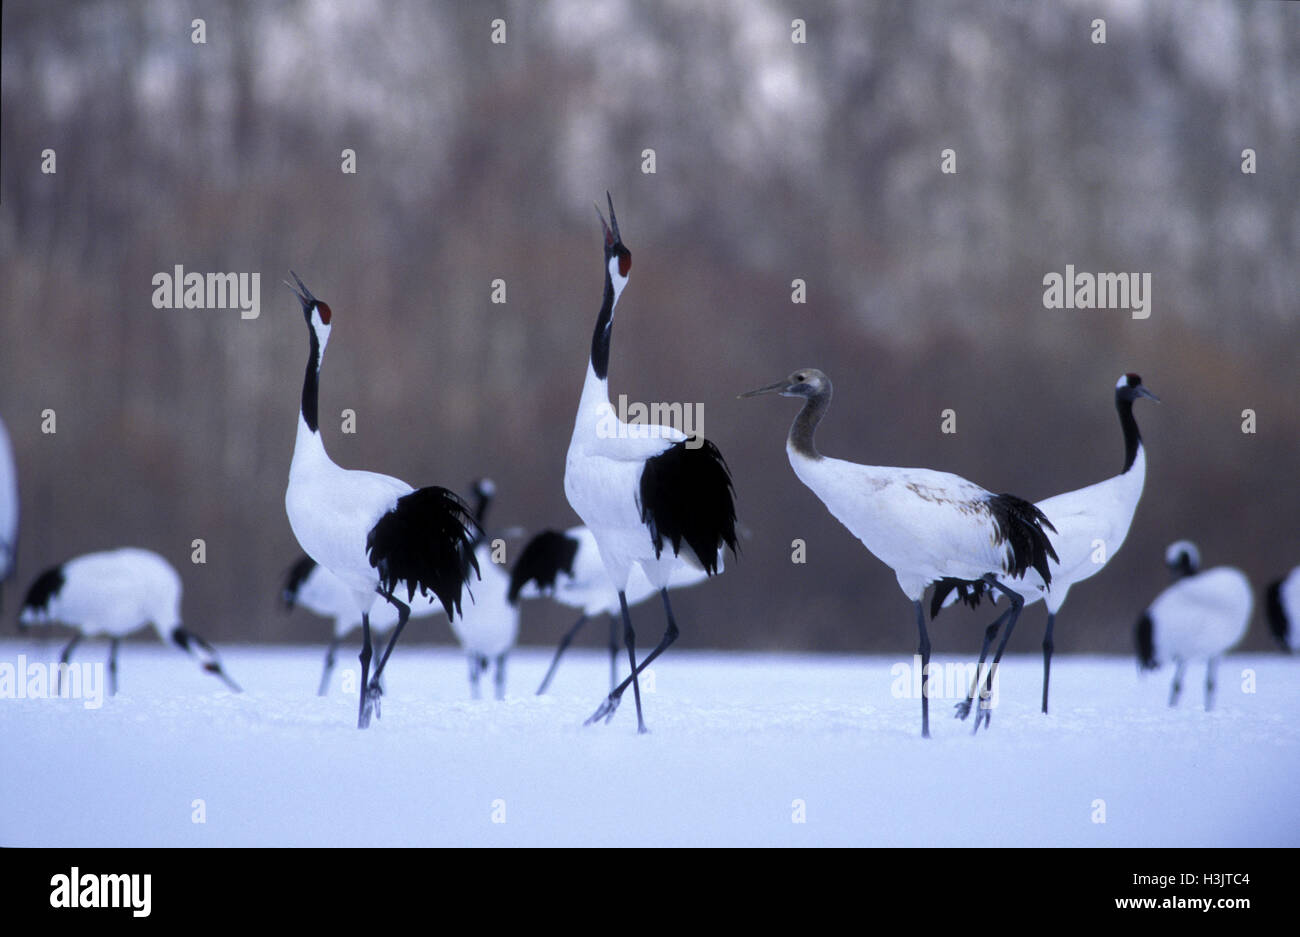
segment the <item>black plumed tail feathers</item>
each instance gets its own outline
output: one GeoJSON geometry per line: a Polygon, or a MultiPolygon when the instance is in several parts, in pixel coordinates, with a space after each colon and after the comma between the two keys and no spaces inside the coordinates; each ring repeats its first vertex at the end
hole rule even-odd
{"type": "Polygon", "coordinates": [[[471,568],[476,578],[480,571],[473,547],[478,538],[477,527],[466,503],[453,492],[437,485],[416,490],[398,499],[396,505],[378,520],[367,536],[367,548],[370,565],[378,571],[381,592],[400,598],[396,591],[401,584],[406,584],[406,601],[410,602],[417,588],[423,596],[431,592],[439,599],[450,620],[461,611],[462,588],[467,584],[471,568]]]}
{"type": "MultiPolygon", "coordinates": [[[[1011,563],[1005,574],[1013,578],[1022,578],[1029,569],[1036,570],[1046,587],[1051,583],[1049,560],[1060,560],[1045,530],[1056,532],[1056,528],[1036,505],[1014,495],[1004,493],[989,498],[987,502],[994,526],[996,542],[1010,546],[1011,563]]],[[[956,591],[959,600],[975,610],[993,588],[984,580],[964,580],[945,576],[935,582],[930,604],[930,616],[933,621],[949,594],[956,591]]]]}
{"type": "Polygon", "coordinates": [[[1003,493],[990,498],[988,502],[998,542],[1008,544],[1011,550],[1012,566],[1006,571],[1012,578],[1022,578],[1030,567],[1038,573],[1046,587],[1050,585],[1051,577],[1048,561],[1059,559],[1044,529],[1057,531],[1038,507],[1032,503],[1013,495],[1003,493]]]}
{"type": "Polygon", "coordinates": [[[675,554],[680,555],[682,541],[686,542],[708,575],[717,574],[720,549],[725,545],[735,554],[737,547],[734,489],[728,467],[718,448],[711,441],[701,440],[695,445],[696,437],[674,444],[662,453],[647,460],[640,479],[639,498],[641,520],[648,526],[657,557],[661,555],[666,539],[675,554]]]}

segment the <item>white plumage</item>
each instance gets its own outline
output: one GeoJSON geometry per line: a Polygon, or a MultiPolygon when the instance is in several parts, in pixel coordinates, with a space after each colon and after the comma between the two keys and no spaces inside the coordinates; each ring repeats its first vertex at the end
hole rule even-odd
{"type": "Polygon", "coordinates": [[[1191,662],[1205,660],[1207,665],[1205,704],[1207,711],[1212,705],[1215,669],[1219,658],[1238,643],[1246,632],[1253,604],[1252,590],[1245,574],[1240,569],[1222,566],[1198,573],[1199,556],[1190,544],[1183,540],[1170,547],[1166,563],[1178,578],[1149,605],[1136,627],[1139,662],[1144,669],[1153,669],[1172,661],[1175,669],[1169,704],[1176,705],[1186,665],[1191,662]]]}
{"type": "Polygon", "coordinates": [[[125,548],[76,557],[39,575],[29,589],[19,619],[22,627],[60,622],[78,630],[64,650],[60,660],[66,664],[74,647],[85,637],[106,636],[111,639],[110,661],[110,692],[116,691],[116,656],[120,638],[151,625],[164,643],[173,643],[197,659],[204,670],[219,677],[236,692],[240,689],[225,673],[215,649],[195,633],[182,627],[181,610],[182,582],[177,572],[163,557],[149,550],[125,548]]]}

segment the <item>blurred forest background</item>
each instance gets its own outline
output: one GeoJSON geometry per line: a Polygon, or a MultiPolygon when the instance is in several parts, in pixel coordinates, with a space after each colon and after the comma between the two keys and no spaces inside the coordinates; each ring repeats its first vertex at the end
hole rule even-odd
{"type": "MultiPolygon", "coordinates": [[[[183,572],[187,623],[219,642],[325,641],[327,625],[277,608],[282,571],[299,553],[282,508],[308,342],[298,302],[279,284],[291,266],[336,313],[322,381],[322,430],[336,462],[463,490],[480,474],[500,485],[490,526],[563,527],[577,522],[562,493],[564,459],[601,292],[601,231],[591,204],[611,190],[635,265],[614,331],[610,390],[632,400],[702,402],[705,431],[729,458],[747,539],[724,576],[675,598],[684,646],[911,653],[915,624],[894,580],[792,475],[783,447],[796,402],[735,396],[806,365],[827,370],[838,393],[818,440],[824,452],[857,461],[952,470],[989,488],[1038,499],[1116,474],[1124,455],[1112,394],[1119,373],[1136,370],[1164,402],[1136,406],[1151,458],[1145,494],[1119,559],[1072,593],[1057,632],[1057,651],[1130,652],[1136,614],[1166,583],[1162,548],[1176,537],[1197,540],[1207,565],[1238,564],[1258,588],[1300,562],[1300,317],[1300,3],[1206,2],[634,2],[184,2],[157,0],[68,4],[4,3],[0,193],[0,409],[17,449],[23,513],[18,576],[5,592],[5,630],[38,571],[78,553],[130,544],[158,549],[183,572]],[[152,276],[180,264],[188,271],[261,273],[261,314],[152,308],[152,276]],[[1075,269],[1152,273],[1152,313],[1043,308],[1043,276],[1075,269]],[[206,565],[190,564],[192,539],[206,540],[206,565]],[[807,540],[807,565],[790,562],[794,538],[807,540]],[[944,148],[956,151],[956,174],[939,172],[944,148]],[[807,304],[791,303],[793,279],[807,282],[807,304]],[[941,433],[943,409],[956,410],[957,433],[941,433]],[[356,433],[340,432],[343,409],[356,410],[356,433]],[[344,148],[356,151],[356,174],[340,172],[344,148]],[[506,280],[507,303],[490,302],[495,278],[506,280]],[[1257,173],[1241,172],[1244,148],[1257,152],[1257,173]],[[42,173],[42,150],[56,151],[57,173],[42,173]],[[793,19],[806,19],[806,44],[792,42],[793,19]],[[57,413],[57,433],[41,433],[43,410],[57,413]],[[1257,412],[1257,433],[1241,432],[1246,408],[1257,412]],[[205,19],[206,43],[192,42],[194,17],[205,19]],[[506,43],[491,42],[495,18],[505,20],[506,43]],[[1106,20],[1105,44],[1092,42],[1096,17],[1106,20]],[[655,173],[642,172],[644,149],[655,149],[655,173]]],[[[950,610],[931,633],[940,652],[974,652],[988,614],[950,610]]],[[[525,608],[522,643],[552,644],[572,614],[537,602],[525,608]]],[[[1044,612],[1033,607],[1011,649],[1037,650],[1044,612]]],[[[650,604],[633,617],[647,647],[663,630],[661,610],[650,604]]],[[[419,624],[403,640],[451,641],[446,625],[419,624]]],[[[1258,602],[1246,648],[1269,647],[1258,602]]]]}

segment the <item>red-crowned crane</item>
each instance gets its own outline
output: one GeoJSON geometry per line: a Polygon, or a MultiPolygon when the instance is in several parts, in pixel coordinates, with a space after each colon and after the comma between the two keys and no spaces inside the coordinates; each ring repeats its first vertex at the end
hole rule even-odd
{"type": "Polygon", "coordinates": [[[110,696],[117,691],[117,658],[121,638],[144,627],[153,626],[163,643],[172,643],[198,661],[202,669],[223,681],[233,692],[241,689],[226,673],[215,648],[203,638],[183,626],[180,612],[182,591],[181,578],[171,564],[156,553],[135,547],[78,556],[41,573],[29,588],[19,616],[20,628],[56,622],[72,626],[77,631],[61,653],[60,663],[67,666],[73,649],[86,637],[108,636],[110,643],[108,670],[110,696]]]}
{"type": "Polygon", "coordinates": [[[604,234],[604,294],[594,330],[587,370],[566,459],[565,492],[570,504],[595,537],[608,576],[617,590],[631,675],[610,693],[586,724],[612,717],[627,686],[633,686],[640,734],[647,731],[642,713],[638,673],[659,656],[678,636],[667,589],[673,570],[684,563],[713,574],[719,571],[722,547],[736,551],[736,520],[730,472],[716,444],[697,436],[689,438],[675,428],[649,424],[628,424],[613,409],[609,400],[608,369],[614,310],[630,276],[631,254],[622,241],[609,193],[609,223],[601,217],[604,234]],[[634,565],[639,565],[652,587],[661,593],[668,627],[659,645],[638,664],[626,593],[634,565]]]}
{"type": "Polygon", "coordinates": [[[421,594],[434,593],[451,619],[460,613],[462,592],[471,572],[478,569],[473,550],[475,524],[465,503],[449,489],[433,486],[417,489],[389,475],[340,468],[327,455],[318,426],[318,393],[321,362],[330,335],[332,314],[329,306],[315,297],[291,270],[298,287],[286,283],[299,299],[308,328],[309,353],[285,500],[289,522],[302,550],[351,588],[362,623],[361,677],[358,728],[368,728],[372,713],[377,714],[382,691],[378,679],[410,615],[409,603],[418,588],[421,594]],[[398,610],[398,622],[372,677],[369,672],[372,648],[368,611],[378,593],[398,610]]]}
{"type": "Polygon", "coordinates": [[[1206,660],[1205,710],[1211,710],[1218,659],[1239,642],[1246,632],[1253,604],[1252,590],[1245,573],[1233,567],[1223,566],[1200,572],[1200,551],[1189,540],[1172,543],[1166,550],[1166,564],[1175,580],[1145,610],[1136,627],[1136,641],[1139,664],[1142,669],[1155,669],[1170,660],[1175,664],[1169,706],[1175,706],[1181,691],[1186,665],[1195,660],[1206,660]]]}

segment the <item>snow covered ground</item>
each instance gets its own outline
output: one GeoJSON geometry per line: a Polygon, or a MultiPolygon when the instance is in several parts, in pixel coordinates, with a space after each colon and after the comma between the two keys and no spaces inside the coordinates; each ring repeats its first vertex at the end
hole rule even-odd
{"type": "MultiPolygon", "coordinates": [[[[357,695],[341,688],[356,658],[342,654],[330,697],[314,696],[323,648],[226,648],[222,657],[247,692],[233,696],[178,652],[159,644],[131,643],[122,648],[119,695],[93,710],[77,699],[0,699],[0,844],[12,846],[265,845],[899,845],[1300,846],[1300,660],[1271,655],[1233,656],[1221,665],[1216,711],[1201,709],[1203,669],[1191,669],[1180,709],[1166,708],[1170,669],[1139,679],[1133,660],[1060,656],[1053,664],[1052,715],[1038,713],[1042,661],[1024,656],[1005,660],[991,730],[972,738],[969,724],[951,719],[951,700],[932,700],[932,740],[919,739],[919,702],[897,697],[896,658],[670,651],[655,667],[654,688],[644,699],[650,735],[637,737],[631,692],[610,725],[582,726],[607,687],[607,661],[600,651],[573,651],[546,697],[533,697],[551,651],[527,648],[511,656],[508,700],[469,702],[463,658],[457,650],[399,647],[389,667],[382,717],[366,733],[355,730],[357,695]]],[[[0,641],[0,666],[57,658],[58,646],[0,641]]],[[[102,663],[106,648],[88,641],[73,660],[102,663]]]]}

